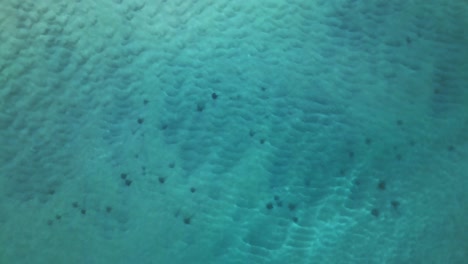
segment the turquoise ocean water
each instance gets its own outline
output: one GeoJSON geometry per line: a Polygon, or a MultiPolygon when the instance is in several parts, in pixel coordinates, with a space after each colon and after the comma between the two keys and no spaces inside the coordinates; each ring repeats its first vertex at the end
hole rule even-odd
{"type": "Polygon", "coordinates": [[[365,264],[468,263],[468,2],[460,0],[329,0],[153,0],[63,1],[3,0],[0,9],[0,264],[44,263],[225,264],[365,264]]]}

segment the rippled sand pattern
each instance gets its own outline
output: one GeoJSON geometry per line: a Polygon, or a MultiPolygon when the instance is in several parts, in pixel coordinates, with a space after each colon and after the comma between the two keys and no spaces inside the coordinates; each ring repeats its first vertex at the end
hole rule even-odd
{"type": "Polygon", "coordinates": [[[3,0],[0,9],[0,263],[95,263],[220,264],[385,263],[468,263],[468,218],[468,5],[466,1],[405,0],[333,1],[314,0],[216,1],[161,0],[65,1],[3,0]]]}

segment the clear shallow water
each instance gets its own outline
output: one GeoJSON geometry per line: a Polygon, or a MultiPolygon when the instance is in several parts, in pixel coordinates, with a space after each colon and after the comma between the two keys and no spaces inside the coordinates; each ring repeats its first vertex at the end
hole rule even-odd
{"type": "Polygon", "coordinates": [[[1,6],[0,93],[0,196],[0,263],[426,263],[464,263],[466,258],[467,168],[468,116],[466,6],[463,2],[419,1],[367,1],[365,5],[352,1],[199,1],[157,2],[117,1],[97,4],[88,0],[63,3],[9,2],[1,6]]]}

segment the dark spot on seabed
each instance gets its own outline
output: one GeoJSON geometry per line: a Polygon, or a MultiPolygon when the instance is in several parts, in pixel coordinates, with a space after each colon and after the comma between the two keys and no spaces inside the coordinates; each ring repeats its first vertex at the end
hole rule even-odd
{"type": "Polygon", "coordinates": [[[205,108],[204,104],[200,103],[198,103],[197,106],[197,111],[199,112],[203,112],[205,108]]]}
{"type": "Polygon", "coordinates": [[[400,205],[400,202],[396,201],[397,200],[393,200],[391,201],[391,205],[394,209],[398,209],[400,205]]]}
{"type": "Polygon", "coordinates": [[[401,154],[397,154],[396,157],[397,160],[400,161],[402,160],[402,155],[401,154]]]}
{"type": "Polygon", "coordinates": [[[292,203],[290,203],[289,202],[288,207],[290,211],[294,211],[296,209],[296,205],[292,203]]]}
{"type": "Polygon", "coordinates": [[[160,184],[164,184],[166,180],[166,178],[164,177],[159,177],[158,180],[160,183],[160,184]]]}
{"type": "Polygon", "coordinates": [[[407,44],[411,44],[412,40],[410,37],[406,37],[406,42],[407,44]]]}
{"type": "Polygon", "coordinates": [[[125,179],[125,184],[126,186],[130,186],[132,183],[132,181],[128,179],[126,181],[125,179]]]}
{"type": "Polygon", "coordinates": [[[380,213],[379,209],[375,208],[374,207],[371,211],[371,214],[375,217],[379,217],[380,213]]]}
{"type": "Polygon", "coordinates": [[[183,223],[187,225],[191,224],[192,218],[194,216],[189,216],[191,217],[184,217],[183,222],[185,222],[183,223]]]}
{"type": "Polygon", "coordinates": [[[382,181],[379,181],[378,186],[377,184],[378,189],[382,191],[386,189],[386,182],[384,180],[380,180],[382,181]]]}

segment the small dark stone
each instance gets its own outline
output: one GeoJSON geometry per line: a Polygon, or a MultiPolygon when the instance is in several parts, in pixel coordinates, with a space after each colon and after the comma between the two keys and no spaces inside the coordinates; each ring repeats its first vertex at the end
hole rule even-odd
{"type": "Polygon", "coordinates": [[[49,189],[47,193],[50,195],[51,195],[55,194],[55,190],[51,189],[50,190],[49,189]]]}
{"type": "Polygon", "coordinates": [[[144,105],[147,105],[149,101],[146,99],[143,100],[144,105]]]}
{"type": "Polygon", "coordinates": [[[138,118],[137,120],[138,124],[142,124],[144,121],[144,119],[142,118],[138,118]]]}
{"type": "Polygon", "coordinates": [[[273,203],[270,202],[266,204],[266,208],[269,210],[273,209],[273,203]]]}
{"type": "Polygon", "coordinates": [[[249,136],[252,137],[255,135],[255,131],[251,130],[249,132],[249,136]]]}
{"type": "Polygon", "coordinates": [[[184,223],[185,224],[189,225],[191,222],[191,217],[186,217],[183,219],[184,223]]]}
{"type": "Polygon", "coordinates": [[[382,181],[379,181],[378,186],[377,184],[378,189],[383,191],[384,190],[386,189],[386,182],[384,180],[380,180],[382,181]]]}
{"type": "Polygon", "coordinates": [[[84,215],[86,214],[86,210],[85,209],[81,209],[81,214],[84,215]]]}
{"type": "Polygon", "coordinates": [[[370,138],[366,138],[365,141],[366,144],[369,145],[372,143],[372,139],[370,138]]]}
{"type": "Polygon", "coordinates": [[[276,196],[275,194],[274,199],[276,201],[280,200],[280,198],[277,194],[276,196]]]}
{"type": "Polygon", "coordinates": [[[353,151],[349,151],[348,154],[349,157],[352,158],[354,157],[355,153],[353,151]]]}
{"type": "Polygon", "coordinates": [[[169,168],[174,168],[175,167],[175,163],[171,163],[167,166],[169,166],[169,168]]]}
{"type": "Polygon", "coordinates": [[[211,93],[213,94],[211,96],[213,100],[216,100],[218,97],[219,96],[215,93],[211,93]]]}
{"type": "Polygon", "coordinates": [[[204,111],[205,107],[204,104],[200,103],[198,103],[197,106],[197,111],[200,112],[204,111]]]}
{"type": "Polygon", "coordinates": [[[166,180],[167,179],[163,177],[159,177],[158,179],[160,183],[160,184],[164,184],[166,180]]]}
{"type": "Polygon", "coordinates": [[[265,139],[260,139],[260,143],[263,144],[265,143],[265,139]]]}
{"type": "Polygon", "coordinates": [[[125,179],[125,184],[126,186],[130,186],[132,183],[132,181],[128,179],[126,181],[125,179]]]}
{"type": "Polygon", "coordinates": [[[126,179],[128,175],[125,173],[123,173],[120,175],[121,179],[125,179],[124,180],[126,179]]]}
{"type": "Polygon", "coordinates": [[[266,87],[262,87],[264,86],[260,87],[261,91],[266,91],[266,87]]]}
{"type": "Polygon", "coordinates": [[[56,218],[58,220],[59,220],[63,217],[60,215],[56,215],[55,219],[56,218]]]}
{"type": "Polygon", "coordinates": [[[109,213],[112,211],[112,207],[111,206],[107,206],[106,208],[106,212],[109,213]]]}
{"type": "Polygon", "coordinates": [[[77,202],[73,202],[72,205],[73,208],[78,208],[78,203],[77,202]]]}
{"type": "Polygon", "coordinates": [[[292,217],[293,222],[297,223],[298,221],[298,217],[294,216],[295,217],[292,217]]]}
{"type": "Polygon", "coordinates": [[[380,213],[379,209],[375,208],[374,207],[371,211],[371,214],[375,217],[379,217],[380,213]]]}
{"type": "Polygon", "coordinates": [[[396,201],[397,200],[393,200],[391,201],[391,205],[394,209],[398,209],[400,205],[400,202],[396,201]]]}
{"type": "Polygon", "coordinates": [[[296,205],[292,203],[290,203],[288,204],[288,208],[290,211],[294,211],[296,209],[296,205]]]}
{"type": "Polygon", "coordinates": [[[192,187],[190,188],[190,192],[195,193],[196,192],[196,188],[192,187]]]}
{"type": "Polygon", "coordinates": [[[161,127],[162,130],[166,130],[168,127],[168,125],[166,124],[162,124],[161,127]]]}
{"type": "Polygon", "coordinates": [[[455,150],[455,147],[452,145],[451,145],[447,147],[447,150],[451,152],[455,150]]]}

